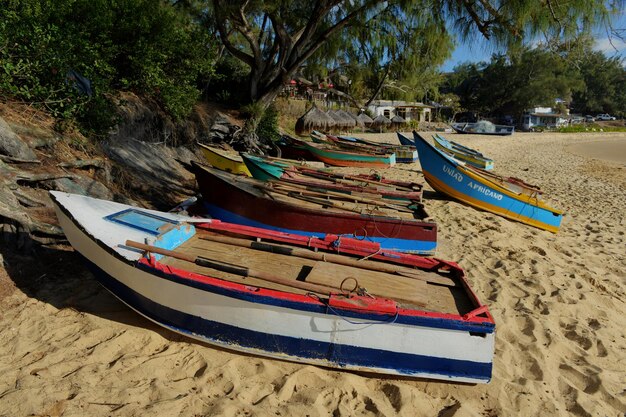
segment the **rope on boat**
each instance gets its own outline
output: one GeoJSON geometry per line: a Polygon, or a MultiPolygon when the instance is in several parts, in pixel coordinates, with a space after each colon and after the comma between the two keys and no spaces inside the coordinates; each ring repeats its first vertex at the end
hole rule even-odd
{"type": "Polygon", "coordinates": [[[357,260],[360,261],[367,260],[371,257],[375,256],[382,252],[382,248],[380,246],[379,249],[377,251],[370,254],[366,256],[359,259],[357,260]]]}
{"type": "Polygon", "coordinates": [[[343,320],[351,324],[356,325],[386,324],[394,324],[399,316],[399,313],[397,309],[394,315],[391,319],[382,321],[353,321],[342,315],[336,310],[327,302],[323,301],[317,294],[311,293],[310,292],[305,295],[316,300],[325,305],[328,310],[343,320]]]}

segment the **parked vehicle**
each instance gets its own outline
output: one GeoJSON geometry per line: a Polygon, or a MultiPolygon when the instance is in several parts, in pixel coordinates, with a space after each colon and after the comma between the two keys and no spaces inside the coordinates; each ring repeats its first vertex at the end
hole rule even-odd
{"type": "Polygon", "coordinates": [[[596,116],[596,120],[603,121],[607,121],[616,120],[616,117],[612,116],[611,116],[608,114],[599,114],[596,116]]]}
{"type": "Polygon", "coordinates": [[[595,118],[594,117],[590,115],[586,115],[585,118],[585,122],[594,122],[595,120],[595,118]]]}

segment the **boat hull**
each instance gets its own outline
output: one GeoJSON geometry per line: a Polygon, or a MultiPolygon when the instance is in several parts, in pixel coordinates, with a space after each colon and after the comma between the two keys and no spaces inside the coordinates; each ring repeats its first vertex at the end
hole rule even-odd
{"type": "Polygon", "coordinates": [[[336,137],[330,136],[329,138],[334,141],[334,143],[351,148],[357,151],[361,150],[367,152],[369,146],[373,153],[382,150],[395,153],[396,157],[396,163],[415,163],[418,159],[417,152],[412,144],[410,147],[394,145],[387,143],[381,143],[373,142],[358,138],[342,136],[336,137]]]}
{"type": "Polygon", "coordinates": [[[488,135],[503,136],[507,136],[511,135],[514,131],[514,126],[499,125],[495,125],[495,132],[478,131],[472,130],[473,124],[452,124],[451,127],[456,133],[463,134],[488,135]]]}
{"type": "Polygon", "coordinates": [[[473,166],[486,170],[493,170],[494,165],[493,160],[483,157],[476,152],[471,153],[463,150],[459,145],[448,141],[436,135],[434,138],[434,145],[440,150],[449,154],[455,158],[463,161],[473,166]]]}
{"type": "Polygon", "coordinates": [[[404,252],[427,254],[432,254],[436,248],[437,234],[437,227],[435,223],[408,219],[393,218],[363,214],[336,212],[320,209],[314,209],[273,200],[265,196],[253,194],[246,190],[234,185],[219,175],[215,175],[205,168],[194,164],[194,171],[203,199],[203,207],[209,215],[224,221],[251,226],[267,228],[274,230],[320,237],[330,234],[352,237],[378,243],[382,248],[404,252]]]}
{"type": "Polygon", "coordinates": [[[347,152],[329,149],[321,146],[302,142],[303,146],[318,159],[326,164],[333,166],[350,167],[358,167],[387,168],[396,164],[396,156],[394,153],[383,155],[375,155],[363,153],[347,152]]]}
{"type": "Polygon", "coordinates": [[[562,217],[562,212],[549,207],[536,198],[530,195],[513,193],[489,181],[467,168],[457,163],[430,144],[414,131],[415,141],[425,179],[435,190],[474,207],[494,213],[503,217],[556,233],[559,229],[562,217]]]}
{"type": "Polygon", "coordinates": [[[415,145],[413,141],[405,136],[398,132],[396,132],[399,140],[400,144],[404,146],[408,146],[415,147],[415,145]]]}
{"type": "MultiPolygon", "coordinates": [[[[132,261],[123,257],[111,247],[88,232],[59,201],[53,198],[59,222],[72,246],[80,253],[99,282],[116,297],[140,314],[163,327],[192,338],[229,349],[274,358],[337,368],[472,383],[487,383],[491,377],[494,340],[494,325],[479,325],[472,318],[451,320],[440,315],[413,315],[397,309],[395,314],[365,314],[339,309],[330,309],[316,297],[275,292],[268,295],[256,288],[191,273],[143,259],[132,261]]],[[[101,220],[92,230],[102,230],[103,226],[116,236],[126,236],[124,225],[105,224],[101,220]]],[[[119,204],[98,200],[101,209],[112,204],[112,208],[119,204]]]]}
{"type": "MultiPolygon", "coordinates": [[[[328,175],[328,181],[316,180],[318,181],[308,179],[304,176],[300,176],[298,172],[291,169],[292,167],[287,164],[268,163],[261,158],[245,154],[242,154],[242,158],[248,167],[254,178],[265,181],[279,180],[310,187],[318,187],[343,192],[373,193],[382,195],[382,197],[396,200],[420,202],[422,198],[421,186],[416,190],[413,183],[407,183],[401,184],[401,186],[414,188],[412,191],[397,191],[389,190],[379,187],[363,187],[337,184],[332,181],[332,177],[328,175]]],[[[381,183],[384,185],[382,181],[386,181],[391,187],[396,181],[382,179],[381,183]]],[[[364,184],[368,179],[375,180],[380,180],[373,177],[365,177],[364,184]]],[[[320,170],[320,178],[322,173],[320,170]]]]}
{"type": "Polygon", "coordinates": [[[242,174],[250,177],[252,175],[243,161],[240,157],[234,158],[222,154],[208,146],[198,143],[205,158],[212,166],[221,170],[235,174],[242,174]]]}

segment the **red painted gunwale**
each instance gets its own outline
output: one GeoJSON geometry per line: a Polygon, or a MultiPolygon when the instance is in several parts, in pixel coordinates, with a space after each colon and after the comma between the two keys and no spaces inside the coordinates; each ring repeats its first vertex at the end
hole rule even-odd
{"type": "MultiPolygon", "coordinates": [[[[475,309],[463,316],[463,320],[479,323],[494,323],[494,320],[487,306],[481,303],[476,295],[467,282],[464,271],[457,263],[436,258],[429,258],[417,255],[381,249],[378,244],[334,235],[326,235],[324,239],[305,236],[219,221],[220,220],[211,220],[210,222],[193,224],[197,229],[204,230],[234,233],[250,237],[291,244],[295,246],[326,250],[340,254],[346,254],[360,256],[364,258],[373,259],[404,266],[415,267],[422,270],[434,272],[439,271],[449,271],[452,280],[456,280],[460,283],[476,307],[475,309]],[[477,317],[484,313],[487,317],[477,317]]],[[[462,316],[398,308],[398,314],[409,316],[419,316],[457,319],[462,316]]],[[[278,297],[297,295],[275,291],[278,297]]],[[[309,296],[304,299],[285,298],[293,301],[301,301],[310,302],[309,296]]]]}

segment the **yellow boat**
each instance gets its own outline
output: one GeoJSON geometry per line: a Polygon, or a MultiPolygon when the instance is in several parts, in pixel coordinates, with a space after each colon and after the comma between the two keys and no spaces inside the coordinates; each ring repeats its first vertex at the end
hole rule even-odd
{"type": "Polygon", "coordinates": [[[200,147],[207,161],[214,167],[221,170],[235,174],[242,174],[249,177],[252,176],[240,155],[234,151],[231,152],[221,149],[210,147],[201,143],[197,143],[200,147]]]}

